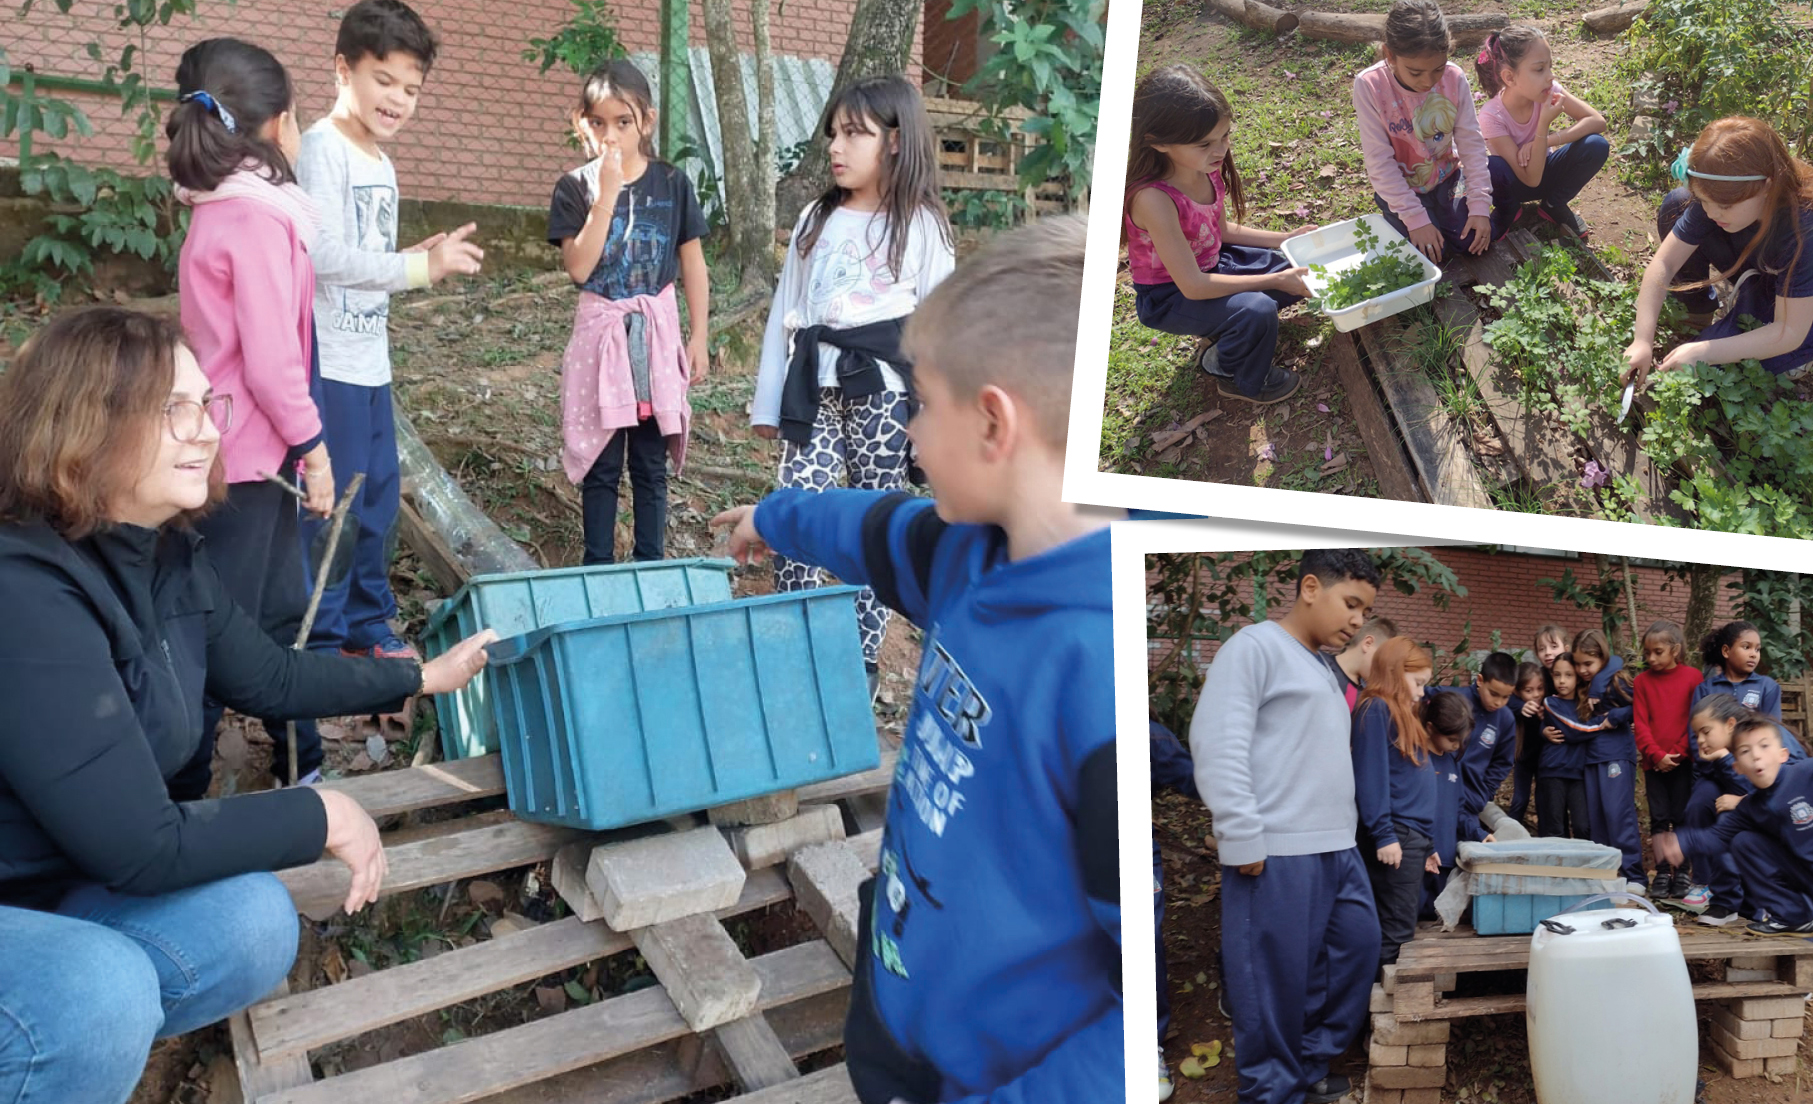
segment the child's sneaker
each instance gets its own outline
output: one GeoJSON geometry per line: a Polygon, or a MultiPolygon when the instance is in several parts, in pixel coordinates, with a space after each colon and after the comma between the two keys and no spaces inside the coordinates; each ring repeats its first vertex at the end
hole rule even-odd
{"type": "Polygon", "coordinates": [[[1776,920],[1765,913],[1749,925],[1749,930],[1761,934],[1794,934],[1813,933],[1813,920],[1793,925],[1776,920]]]}
{"type": "Polygon", "coordinates": [[[1238,399],[1260,405],[1270,405],[1290,397],[1301,386],[1301,376],[1294,371],[1274,366],[1269,371],[1259,395],[1255,397],[1246,395],[1237,388],[1230,376],[1219,377],[1218,393],[1221,397],[1238,399]]]}
{"type": "Polygon", "coordinates": [[[1198,360],[1199,367],[1210,377],[1218,379],[1232,379],[1231,374],[1220,367],[1218,345],[1211,343],[1202,350],[1198,360]]]}
{"type": "Polygon", "coordinates": [[[1686,871],[1677,869],[1674,876],[1671,897],[1685,899],[1696,887],[1691,875],[1686,871]]]}
{"type": "Polygon", "coordinates": [[[1673,885],[1674,873],[1669,867],[1659,866],[1651,879],[1649,891],[1652,898],[1659,900],[1672,896],[1671,891],[1673,885]]]}
{"type": "Polygon", "coordinates": [[[1733,910],[1723,905],[1715,903],[1709,906],[1698,918],[1699,923],[1716,927],[1724,927],[1740,922],[1743,918],[1733,910]]]}
{"type": "Polygon", "coordinates": [[[1332,1073],[1308,1087],[1304,1098],[1305,1104],[1333,1104],[1353,1092],[1350,1079],[1342,1075],[1332,1073]]]}
{"type": "Polygon", "coordinates": [[[1635,897],[1646,898],[1650,895],[1647,887],[1641,882],[1632,882],[1627,880],[1625,892],[1635,897]]]}
{"type": "Polygon", "coordinates": [[[1158,1056],[1159,1076],[1158,1100],[1162,1102],[1168,1100],[1173,1094],[1174,1086],[1166,1064],[1164,1058],[1162,1047],[1160,1047],[1158,1056]]]}
{"type": "Polygon", "coordinates": [[[1704,908],[1711,905],[1711,892],[1709,886],[1690,885],[1679,896],[1682,905],[1689,908],[1704,908]]]}
{"type": "Polygon", "coordinates": [[[1554,206],[1539,204],[1537,210],[1541,216],[1572,232],[1583,240],[1587,238],[1591,232],[1590,228],[1579,215],[1566,205],[1554,206]]]}

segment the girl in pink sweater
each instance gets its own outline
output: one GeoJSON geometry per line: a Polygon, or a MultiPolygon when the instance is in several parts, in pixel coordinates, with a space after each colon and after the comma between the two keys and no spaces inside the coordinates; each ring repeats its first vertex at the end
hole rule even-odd
{"type": "MultiPolygon", "coordinates": [[[[325,515],[333,506],[334,482],[317,405],[312,312],[314,276],[308,250],[318,225],[313,205],[295,181],[290,165],[300,145],[289,76],[270,52],[243,41],[218,37],[185,50],[176,73],[180,101],[166,124],[169,169],[180,199],[194,209],[179,261],[180,316],[195,356],[217,395],[231,396],[231,421],[223,429],[221,453],[228,485],[226,501],[200,523],[209,558],[227,592],[281,644],[292,645],[306,605],[295,498],[264,476],[273,474],[294,480],[301,469],[310,510],[325,515]]],[[[317,776],[322,753],[313,722],[298,722],[298,775],[305,781],[317,776]]],[[[221,707],[209,701],[205,707],[203,739],[192,766],[198,779],[206,775],[221,707]]],[[[282,782],[288,779],[288,755],[279,753],[272,764],[282,782]]],[[[267,729],[284,747],[282,722],[266,720],[267,729]]]]}
{"type": "Polygon", "coordinates": [[[1491,183],[1485,146],[1465,73],[1447,58],[1453,44],[1444,18],[1435,0],[1396,0],[1387,17],[1382,60],[1357,74],[1352,89],[1366,169],[1375,189],[1375,201],[1392,226],[1437,264],[1460,249],[1479,255],[1491,246],[1491,183]]]}

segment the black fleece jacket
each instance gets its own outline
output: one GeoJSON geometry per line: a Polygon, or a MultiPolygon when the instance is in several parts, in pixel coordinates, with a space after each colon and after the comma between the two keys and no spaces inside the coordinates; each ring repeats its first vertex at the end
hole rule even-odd
{"type": "Polygon", "coordinates": [[[93,882],[130,895],[155,895],[241,873],[273,870],[317,860],[324,848],[327,818],[319,795],[304,787],[214,800],[174,801],[164,782],[193,756],[199,745],[204,694],[250,716],[300,718],[393,709],[420,684],[414,661],[359,659],[290,650],[272,641],[224,592],[196,534],[118,525],[72,542],[43,523],[0,524],[0,690],[0,904],[50,909],[75,885],[93,882]]]}

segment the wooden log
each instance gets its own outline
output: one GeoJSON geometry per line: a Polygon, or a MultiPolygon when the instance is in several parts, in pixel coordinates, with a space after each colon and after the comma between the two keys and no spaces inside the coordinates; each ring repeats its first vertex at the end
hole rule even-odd
{"type": "Polygon", "coordinates": [[[1255,0],[1207,0],[1208,7],[1253,29],[1283,35],[1297,28],[1299,24],[1298,16],[1255,0]]]}
{"type": "Polygon", "coordinates": [[[1649,0],[1627,0],[1618,4],[1586,13],[1581,20],[1591,32],[1604,35],[1617,34],[1627,29],[1635,20],[1646,12],[1649,6],[1649,0]]]}
{"type": "MultiPolygon", "coordinates": [[[[1297,29],[1303,36],[1341,42],[1360,43],[1383,41],[1387,16],[1383,14],[1364,14],[1310,11],[1301,13],[1297,29]]],[[[1455,14],[1446,18],[1456,48],[1472,48],[1483,42],[1490,33],[1508,26],[1509,18],[1502,13],[1455,14]]]]}
{"type": "Polygon", "coordinates": [[[1403,446],[1358,357],[1357,344],[1352,334],[1336,332],[1331,336],[1327,359],[1335,368],[1340,385],[1352,410],[1360,437],[1365,446],[1383,498],[1401,501],[1427,501],[1419,487],[1403,446]]]}
{"type": "Polygon", "coordinates": [[[1439,504],[1489,509],[1496,508],[1481,482],[1471,455],[1467,452],[1462,436],[1421,369],[1392,355],[1392,344],[1404,331],[1402,316],[1393,316],[1357,330],[1371,361],[1371,374],[1377,379],[1406,442],[1412,460],[1429,499],[1439,504]]]}

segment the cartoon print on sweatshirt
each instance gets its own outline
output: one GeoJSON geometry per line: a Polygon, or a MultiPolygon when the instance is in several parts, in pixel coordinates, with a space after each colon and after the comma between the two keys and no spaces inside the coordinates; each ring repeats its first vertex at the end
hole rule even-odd
{"type": "MultiPolygon", "coordinates": [[[[390,253],[396,251],[397,221],[397,192],[387,185],[356,185],[351,188],[355,226],[354,248],[370,253],[390,253]]],[[[339,308],[331,314],[331,325],[339,331],[366,334],[382,334],[387,328],[389,297],[387,293],[353,292],[342,287],[339,291],[339,308]]]]}
{"type": "Polygon", "coordinates": [[[1459,116],[1458,106],[1438,89],[1431,89],[1411,119],[1412,135],[1418,145],[1409,149],[1412,159],[1406,160],[1403,155],[1409,143],[1394,142],[1400,153],[1400,161],[1409,170],[1408,178],[1413,188],[1421,192],[1441,183],[1455,168],[1457,162],[1453,146],[1453,132],[1459,116]]]}
{"type": "Polygon", "coordinates": [[[844,324],[846,304],[864,307],[874,304],[887,292],[894,282],[888,269],[885,250],[872,248],[866,256],[859,254],[857,242],[845,238],[833,248],[826,251],[814,268],[807,295],[815,315],[834,327],[844,324]]]}

